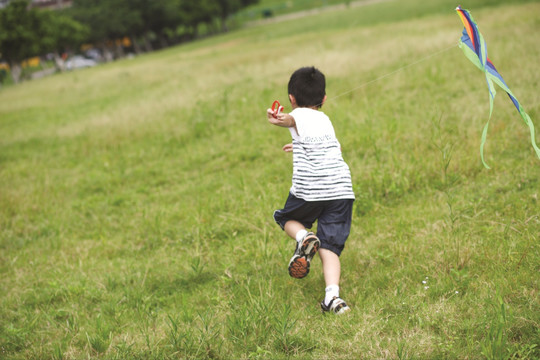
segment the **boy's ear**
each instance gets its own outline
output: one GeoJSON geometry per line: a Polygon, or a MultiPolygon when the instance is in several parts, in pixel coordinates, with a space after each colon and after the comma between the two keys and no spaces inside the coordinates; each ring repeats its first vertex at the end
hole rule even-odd
{"type": "Polygon", "coordinates": [[[325,103],[327,99],[327,95],[325,95],[322,101],[321,106],[321,108],[323,104],[324,106],[324,102],[325,103]]]}
{"type": "Polygon", "coordinates": [[[293,107],[296,106],[296,100],[294,96],[295,95],[289,94],[289,98],[290,102],[293,107]]]}

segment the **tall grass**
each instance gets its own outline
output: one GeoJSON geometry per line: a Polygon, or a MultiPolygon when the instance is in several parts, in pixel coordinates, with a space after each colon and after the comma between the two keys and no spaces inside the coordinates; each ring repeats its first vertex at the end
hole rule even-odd
{"type": "MultiPolygon", "coordinates": [[[[462,26],[449,1],[425,2],[410,0],[353,8],[237,32],[134,59],[1,89],[0,95],[0,357],[12,359],[239,358],[539,358],[539,255],[540,214],[538,210],[539,164],[530,146],[528,131],[503,93],[497,97],[485,153],[493,170],[483,169],[479,156],[480,131],[489,114],[486,83],[457,47],[432,57],[428,56],[457,44],[462,26]],[[280,147],[290,140],[287,132],[271,127],[264,118],[265,110],[275,98],[285,102],[288,77],[298,66],[314,64],[327,74],[329,102],[322,109],[331,117],[352,172],[357,197],[352,232],[342,257],[342,295],[354,310],[346,317],[321,316],[319,308],[324,282],[317,259],[309,277],[300,282],[287,276],[286,264],[295,246],[272,221],[272,211],[282,206],[290,185],[291,159],[280,147]],[[423,57],[423,63],[405,67],[423,57]]],[[[540,56],[538,2],[505,4],[480,0],[461,5],[471,10],[489,44],[490,57],[538,127],[537,60],[540,56]]]]}

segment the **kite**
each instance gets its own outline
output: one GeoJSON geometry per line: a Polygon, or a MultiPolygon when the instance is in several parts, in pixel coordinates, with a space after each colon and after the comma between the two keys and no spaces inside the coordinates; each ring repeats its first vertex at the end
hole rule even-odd
{"type": "Polygon", "coordinates": [[[487,47],[483,37],[470,13],[459,6],[455,9],[462,20],[464,27],[459,46],[463,51],[466,57],[482,71],[484,72],[488,87],[490,98],[490,111],[488,120],[483,129],[480,150],[482,162],[487,169],[491,168],[485,163],[483,150],[487,135],[488,128],[493,109],[493,104],[496,92],[494,82],[505,91],[512,101],[523,120],[529,128],[530,132],[532,145],[538,157],[540,158],[540,150],[536,144],[535,139],[535,129],[530,117],[525,111],[517,99],[510,90],[501,76],[487,56],[487,47]]]}

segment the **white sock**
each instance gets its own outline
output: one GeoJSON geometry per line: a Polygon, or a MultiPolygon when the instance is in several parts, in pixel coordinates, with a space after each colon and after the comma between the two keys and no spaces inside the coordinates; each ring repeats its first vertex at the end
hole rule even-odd
{"type": "Polygon", "coordinates": [[[339,286],[335,284],[331,285],[329,285],[329,286],[325,288],[325,298],[324,302],[327,306],[334,297],[339,297],[339,286]]]}
{"type": "Polygon", "coordinates": [[[297,242],[301,242],[306,234],[308,233],[307,230],[303,229],[301,230],[299,230],[296,234],[296,240],[297,242]]]}

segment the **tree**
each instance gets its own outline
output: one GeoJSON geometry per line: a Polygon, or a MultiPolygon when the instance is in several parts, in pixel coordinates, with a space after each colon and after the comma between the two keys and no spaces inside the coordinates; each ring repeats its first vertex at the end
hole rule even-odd
{"type": "Polygon", "coordinates": [[[180,0],[132,0],[132,5],[138,10],[141,15],[142,22],[142,26],[136,31],[136,35],[145,39],[147,50],[151,50],[151,46],[149,36],[154,35],[158,37],[162,47],[168,47],[167,34],[173,33],[176,28],[182,21],[180,10],[180,0]]]}
{"type": "Polygon", "coordinates": [[[10,67],[13,80],[17,84],[19,81],[22,70],[21,63],[25,59],[39,54],[41,49],[40,34],[41,21],[37,10],[32,9],[28,9],[28,1],[24,0],[14,0],[5,8],[0,11],[0,51],[1,55],[8,63],[10,67]]]}
{"type": "Polygon", "coordinates": [[[14,0],[6,8],[0,11],[0,53],[10,66],[13,80],[17,84],[20,80],[20,76],[22,71],[21,62],[30,57],[37,56],[47,53],[55,53],[58,57],[58,52],[66,49],[80,45],[87,35],[87,30],[84,26],[72,19],[55,11],[33,9],[28,6],[28,0],[14,0]]]}
{"type": "MultiPolygon", "coordinates": [[[[84,24],[91,29],[89,41],[101,47],[106,57],[110,59],[110,45],[114,45],[116,40],[133,33],[142,26],[142,18],[140,12],[133,6],[131,0],[73,0],[73,6],[67,11],[74,19],[84,24]]],[[[120,50],[117,45],[117,50],[120,50]]]]}
{"type": "Polygon", "coordinates": [[[181,0],[180,5],[180,9],[182,25],[188,30],[188,37],[194,38],[198,36],[198,29],[200,24],[211,24],[218,15],[218,9],[216,0],[181,0]]]}
{"type": "Polygon", "coordinates": [[[89,34],[89,29],[85,26],[65,14],[55,11],[42,11],[42,17],[43,23],[42,28],[43,30],[41,39],[42,53],[54,53],[57,68],[62,71],[64,70],[64,65],[59,53],[72,51],[85,42],[89,34]]]}
{"type": "Polygon", "coordinates": [[[216,20],[220,20],[223,32],[227,30],[226,22],[229,16],[246,6],[256,3],[259,0],[73,0],[73,6],[69,9],[61,12],[29,8],[29,0],[12,0],[6,8],[0,10],[0,56],[9,63],[14,82],[18,82],[22,71],[21,62],[30,57],[47,53],[54,53],[57,60],[57,67],[62,68],[59,52],[75,48],[85,41],[93,43],[101,47],[106,58],[112,59],[111,47],[116,45],[115,49],[121,56],[124,48],[116,41],[129,35],[136,50],[138,37],[144,39],[148,51],[153,50],[149,37],[158,37],[163,48],[168,45],[167,37],[178,32],[179,27],[188,31],[184,35],[191,39],[197,37],[200,24],[207,24],[211,32],[215,31],[216,20]]]}
{"type": "Polygon", "coordinates": [[[228,30],[226,22],[229,16],[237,12],[241,9],[250,5],[258,3],[259,0],[216,0],[218,7],[219,18],[221,23],[222,31],[226,31],[228,30]]]}

